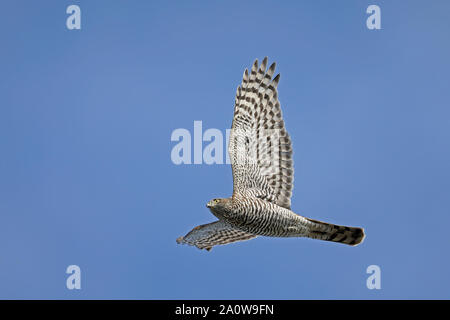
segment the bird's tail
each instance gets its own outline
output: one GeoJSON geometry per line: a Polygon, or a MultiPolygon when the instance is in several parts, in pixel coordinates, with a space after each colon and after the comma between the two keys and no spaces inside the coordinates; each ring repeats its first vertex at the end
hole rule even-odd
{"type": "Polygon", "coordinates": [[[321,240],[337,242],[353,246],[360,244],[364,240],[365,236],[364,229],[357,227],[350,227],[337,225],[311,219],[307,219],[312,223],[308,237],[321,240]]]}

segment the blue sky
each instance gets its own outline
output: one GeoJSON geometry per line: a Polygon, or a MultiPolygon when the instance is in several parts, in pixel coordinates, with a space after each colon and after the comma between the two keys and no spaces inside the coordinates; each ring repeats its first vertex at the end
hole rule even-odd
{"type": "Polygon", "coordinates": [[[448,1],[201,1],[7,1],[3,1],[0,19],[0,214],[0,298],[109,299],[366,299],[450,298],[450,266],[448,228],[450,221],[450,57],[448,1]],[[204,128],[228,129],[231,124],[235,91],[244,69],[265,56],[276,62],[281,76],[279,93],[286,124],[294,146],[295,176],[292,210],[305,216],[334,223],[365,227],[367,236],[363,245],[352,247],[307,239],[284,239],[262,238],[215,248],[210,252],[176,244],[175,239],[195,226],[215,220],[204,204],[213,197],[228,197],[233,190],[230,165],[174,165],[170,159],[172,130],[179,128],[193,129],[194,120],[201,120],[204,128]],[[81,266],[82,290],[67,290],[65,269],[72,264],[81,266]],[[66,8],[73,3],[81,6],[82,30],[66,29],[66,8]],[[366,29],[366,8],[372,3],[381,6],[381,30],[366,29]],[[375,264],[381,267],[381,290],[366,289],[366,267],[375,264]]]}

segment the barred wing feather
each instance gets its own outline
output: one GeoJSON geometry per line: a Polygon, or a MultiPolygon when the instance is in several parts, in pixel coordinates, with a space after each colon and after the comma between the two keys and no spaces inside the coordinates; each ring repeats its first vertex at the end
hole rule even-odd
{"type": "Polygon", "coordinates": [[[267,56],[258,68],[258,59],[254,62],[249,76],[247,68],[244,73],[242,82],[236,93],[234,114],[228,149],[232,166],[234,185],[234,194],[259,197],[290,210],[293,185],[293,166],[291,141],[284,124],[277,90],[280,74],[273,78],[276,64],[274,62],[266,71],[267,63],[267,56]]]}

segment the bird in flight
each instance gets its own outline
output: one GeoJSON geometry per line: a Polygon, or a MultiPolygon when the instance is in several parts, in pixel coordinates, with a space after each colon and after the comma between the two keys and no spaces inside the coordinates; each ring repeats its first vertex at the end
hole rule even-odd
{"type": "Polygon", "coordinates": [[[274,63],[267,69],[267,56],[258,67],[258,59],[253,64],[249,75],[247,68],[236,93],[234,115],[229,140],[228,150],[232,166],[233,180],[233,192],[232,197],[213,199],[206,204],[218,221],[198,226],[184,236],[177,239],[177,243],[192,245],[209,251],[213,246],[252,239],[258,236],[281,237],[302,237],[337,242],[353,246],[362,242],[365,236],[363,228],[337,225],[307,218],[291,211],[291,198],[293,187],[293,165],[291,140],[285,128],[280,105],[277,88],[280,78],[279,74],[273,78],[276,64],[274,63]]]}

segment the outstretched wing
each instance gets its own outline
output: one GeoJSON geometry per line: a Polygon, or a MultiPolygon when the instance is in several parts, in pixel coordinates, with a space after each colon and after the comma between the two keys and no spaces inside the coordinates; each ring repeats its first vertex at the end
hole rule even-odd
{"type": "Polygon", "coordinates": [[[180,244],[184,243],[195,246],[200,249],[205,249],[209,251],[214,245],[222,245],[238,241],[249,240],[257,236],[243,231],[242,231],[221,220],[212,223],[201,225],[196,227],[183,237],[179,237],[176,241],[180,244]]]}
{"type": "Polygon", "coordinates": [[[280,206],[290,209],[293,184],[293,166],[291,141],[285,127],[278,97],[277,86],[281,75],[277,75],[272,81],[276,63],[273,63],[266,72],[267,56],[258,68],[258,59],[254,62],[249,76],[247,68],[244,73],[242,83],[237,89],[233,122],[229,140],[229,151],[233,174],[234,186],[234,194],[252,195],[273,202],[280,206]]]}

